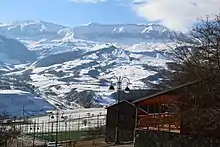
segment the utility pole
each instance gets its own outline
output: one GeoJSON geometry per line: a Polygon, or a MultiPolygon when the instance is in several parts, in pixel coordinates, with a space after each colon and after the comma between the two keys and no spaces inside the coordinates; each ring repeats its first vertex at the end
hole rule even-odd
{"type": "Polygon", "coordinates": [[[41,127],[42,125],[41,129],[42,127],[41,132],[41,136],[45,141],[44,134],[44,121],[40,121],[42,122],[41,127]]]}
{"type": "MultiPolygon", "coordinates": [[[[59,129],[58,131],[59,123],[59,112],[57,108],[56,110],[56,115],[55,113],[56,117],[56,133],[55,138],[56,136],[55,141],[55,146],[58,147],[58,133],[59,129]]],[[[52,123],[52,133],[53,131],[53,121],[52,123]]],[[[54,119],[54,117],[52,114],[51,118],[54,119]]],[[[63,113],[61,117],[63,119],[64,118],[63,115],[63,113]]]]}
{"type": "Polygon", "coordinates": [[[49,114],[48,126],[48,135],[50,131],[50,116],[49,114]]]}
{"type": "Polygon", "coordinates": [[[16,123],[16,116],[14,116],[14,120],[13,127],[14,137],[15,137],[16,125],[15,127],[16,123]]]}
{"type": "Polygon", "coordinates": [[[99,125],[99,113],[97,116],[97,128],[101,127],[99,125]]]}
{"type": "Polygon", "coordinates": [[[122,80],[121,82],[121,77],[119,77],[117,83],[117,92],[118,96],[117,101],[118,104],[117,109],[117,119],[116,134],[116,142],[114,143],[119,144],[120,144],[119,131],[119,120],[120,112],[119,108],[120,96],[122,87],[121,89],[122,80]]]}
{"type": "Polygon", "coordinates": [[[67,132],[66,134],[67,130],[67,121],[65,119],[65,142],[67,142],[67,132]]]}
{"type": "Polygon", "coordinates": [[[69,138],[68,139],[70,140],[71,133],[70,135],[71,131],[71,127],[70,129],[71,125],[70,122],[71,124],[71,115],[69,115],[69,131],[68,135],[69,133],[69,138]]]}
{"type": "Polygon", "coordinates": [[[35,139],[36,127],[36,121],[35,119],[34,125],[33,132],[34,130],[33,134],[34,132],[33,136],[34,134],[33,139],[33,147],[35,146],[35,139]]]}
{"type": "Polygon", "coordinates": [[[77,132],[78,130],[78,141],[80,138],[80,133],[79,135],[80,125],[80,113],[79,115],[78,124],[77,128],[78,126],[77,130],[78,128],[77,132]]]}
{"type": "Polygon", "coordinates": [[[58,147],[58,125],[59,119],[58,121],[59,117],[59,114],[57,109],[56,114],[56,147],[58,147]]]}
{"type": "MultiPolygon", "coordinates": [[[[51,122],[51,130],[52,134],[53,134],[53,122],[51,122]]],[[[53,135],[52,136],[53,141],[54,139],[53,135]]]]}
{"type": "Polygon", "coordinates": [[[25,123],[25,109],[23,104],[23,120],[25,123]]]}

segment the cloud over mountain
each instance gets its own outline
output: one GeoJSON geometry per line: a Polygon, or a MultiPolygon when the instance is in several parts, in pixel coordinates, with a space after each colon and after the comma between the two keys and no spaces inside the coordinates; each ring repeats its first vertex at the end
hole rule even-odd
{"type": "Polygon", "coordinates": [[[159,21],[161,24],[166,26],[172,29],[175,29],[183,31],[188,31],[189,27],[193,25],[197,19],[197,18],[206,17],[208,14],[212,18],[214,14],[218,14],[220,9],[220,0],[132,0],[133,4],[132,6],[135,12],[140,16],[145,18],[150,21],[159,21]]]}

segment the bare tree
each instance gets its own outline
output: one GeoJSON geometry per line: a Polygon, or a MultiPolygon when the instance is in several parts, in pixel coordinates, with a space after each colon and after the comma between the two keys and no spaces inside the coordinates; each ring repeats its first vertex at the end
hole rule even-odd
{"type": "Polygon", "coordinates": [[[166,87],[171,87],[196,80],[200,82],[188,88],[181,89],[182,98],[180,102],[175,104],[181,109],[185,122],[184,123],[190,128],[191,132],[198,133],[204,133],[213,135],[220,134],[216,132],[220,132],[220,15],[216,15],[214,20],[209,19],[209,16],[205,19],[200,19],[200,22],[198,24],[191,32],[193,39],[192,43],[185,44],[180,40],[173,49],[173,46],[169,55],[173,61],[167,64],[168,70],[163,76],[164,81],[161,81],[160,86],[162,85],[162,89],[166,87]]]}
{"type": "Polygon", "coordinates": [[[13,140],[17,138],[17,137],[20,133],[20,131],[16,129],[16,126],[14,120],[9,117],[8,113],[2,113],[0,116],[0,146],[6,146],[4,147],[10,146],[13,142],[13,140]]]}

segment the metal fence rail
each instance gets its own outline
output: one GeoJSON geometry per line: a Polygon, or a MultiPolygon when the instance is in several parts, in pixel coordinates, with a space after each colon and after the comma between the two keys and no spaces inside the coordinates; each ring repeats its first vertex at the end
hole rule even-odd
{"type": "Polygon", "coordinates": [[[38,144],[44,144],[50,141],[67,142],[75,141],[79,140],[95,138],[104,135],[104,129],[106,121],[106,115],[104,114],[90,115],[89,112],[87,116],[83,115],[84,116],[76,115],[69,115],[69,117],[62,117],[62,115],[60,115],[53,117],[50,115],[20,120],[15,120],[8,122],[0,122],[0,125],[5,127],[6,128],[14,129],[17,132],[19,132],[17,138],[19,138],[19,143],[18,147],[21,146],[29,146],[27,145],[35,146],[38,144]]]}

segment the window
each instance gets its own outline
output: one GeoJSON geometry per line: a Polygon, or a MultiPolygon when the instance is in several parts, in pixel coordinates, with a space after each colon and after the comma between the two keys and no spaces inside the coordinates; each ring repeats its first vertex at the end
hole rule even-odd
{"type": "Polygon", "coordinates": [[[159,105],[158,104],[153,106],[155,106],[155,112],[153,113],[159,113],[159,105]]]}
{"type": "Polygon", "coordinates": [[[154,113],[154,105],[150,105],[149,109],[149,113],[154,113]]]}

